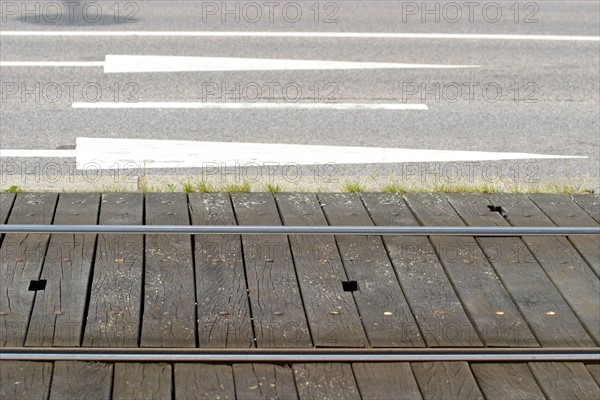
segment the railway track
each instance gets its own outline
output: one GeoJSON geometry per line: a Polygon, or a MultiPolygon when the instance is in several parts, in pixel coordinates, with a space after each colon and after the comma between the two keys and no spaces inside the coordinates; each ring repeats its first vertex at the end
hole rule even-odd
{"type": "Polygon", "coordinates": [[[58,348],[23,347],[19,348],[3,348],[0,353],[0,361],[82,361],[123,362],[197,362],[240,363],[249,362],[288,363],[309,362],[313,363],[350,362],[407,362],[430,361],[504,362],[559,361],[600,362],[600,348],[487,348],[467,349],[463,348],[395,349],[333,349],[329,348],[313,349],[227,349],[129,348],[108,348],[104,349],[92,348],[58,348]]]}

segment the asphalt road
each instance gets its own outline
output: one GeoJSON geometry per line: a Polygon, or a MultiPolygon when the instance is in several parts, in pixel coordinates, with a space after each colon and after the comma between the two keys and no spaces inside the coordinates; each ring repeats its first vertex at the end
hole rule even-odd
{"type": "MultiPolygon", "coordinates": [[[[124,73],[106,74],[101,67],[1,66],[2,90],[0,136],[0,149],[72,149],[77,137],[306,144],[526,153],[579,156],[588,158],[500,162],[505,178],[523,186],[545,182],[562,182],[598,190],[600,186],[600,42],[596,40],[505,40],[450,38],[254,37],[104,36],[46,36],[6,35],[12,31],[172,31],[430,33],[589,36],[600,36],[600,4],[596,1],[568,2],[481,2],[471,10],[462,2],[428,2],[426,13],[421,2],[276,2],[271,16],[265,2],[227,4],[230,14],[226,14],[221,2],[119,2],[117,17],[113,2],[80,2],[69,21],[68,9],[63,7],[60,21],[49,2],[31,2],[34,12],[25,13],[20,2],[1,1],[0,61],[5,62],[102,62],[107,54],[255,58],[456,65],[477,65],[473,68],[335,70],[124,73]],[[72,106],[74,102],[207,102],[242,102],[257,99],[262,102],[363,103],[423,103],[428,111],[365,110],[141,109],[79,109],[72,106]]],[[[26,188],[51,188],[55,181],[32,178],[48,163],[63,163],[66,159],[5,157],[2,153],[2,188],[17,183],[26,188]]],[[[342,177],[402,176],[407,167],[401,164],[336,165],[335,173],[342,177]]],[[[197,170],[146,170],[151,175],[199,174],[197,170]]],[[[430,175],[411,174],[425,185],[432,183],[430,175]]],[[[443,176],[443,165],[422,164],[417,169],[438,168],[443,176]]],[[[477,174],[486,180],[483,170],[477,174]]]]}

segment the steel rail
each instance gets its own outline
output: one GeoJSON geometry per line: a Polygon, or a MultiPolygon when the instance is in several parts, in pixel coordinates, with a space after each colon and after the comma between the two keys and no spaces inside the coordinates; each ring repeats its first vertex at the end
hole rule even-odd
{"type": "Polygon", "coordinates": [[[386,362],[431,361],[507,362],[542,361],[600,361],[600,348],[490,348],[468,349],[463,348],[429,349],[261,349],[217,349],[133,348],[106,349],[88,348],[46,348],[28,347],[26,348],[1,348],[0,353],[0,360],[57,361],[152,362],[264,362],[283,363],[306,362],[386,362]]]}
{"type": "Polygon", "coordinates": [[[542,235],[560,235],[564,236],[581,235],[600,235],[600,227],[505,227],[425,226],[257,226],[249,225],[245,226],[235,225],[194,226],[188,225],[183,226],[175,225],[36,225],[0,224],[0,233],[56,233],[121,234],[245,234],[328,235],[407,235],[428,236],[433,235],[456,236],[519,236],[542,235]]]}

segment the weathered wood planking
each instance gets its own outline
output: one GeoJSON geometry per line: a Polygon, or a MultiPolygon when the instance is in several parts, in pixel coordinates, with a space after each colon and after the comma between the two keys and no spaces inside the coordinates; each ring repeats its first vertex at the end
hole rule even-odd
{"type": "Polygon", "coordinates": [[[483,400],[484,398],[469,367],[468,363],[464,362],[417,362],[411,364],[416,379],[422,395],[425,400],[434,399],[440,399],[483,400]]]}
{"type": "MultiPolygon", "coordinates": [[[[594,342],[587,333],[570,307],[528,249],[518,237],[478,237],[477,241],[526,319],[529,326],[542,346],[557,347],[594,346],[594,342]],[[546,315],[548,311],[556,312],[553,316],[546,315]]],[[[511,226],[500,213],[490,210],[491,203],[483,196],[470,194],[448,194],[447,198],[457,212],[469,226],[511,226]]]]}
{"type": "Polygon", "coordinates": [[[529,365],[537,381],[546,394],[548,398],[552,400],[567,399],[600,399],[600,389],[588,371],[583,363],[567,362],[534,362],[529,365]]]}
{"type": "Polygon", "coordinates": [[[233,370],[236,395],[238,399],[250,400],[273,399],[280,399],[293,400],[298,398],[292,369],[288,366],[282,366],[270,364],[254,364],[246,363],[244,364],[233,364],[233,370]]]}
{"type": "MultiPolygon", "coordinates": [[[[194,271],[191,236],[187,235],[163,235],[146,235],[145,241],[144,296],[144,308],[142,322],[141,347],[196,347],[196,325],[194,271]]],[[[184,226],[190,224],[187,197],[184,193],[148,193],[146,197],[145,210],[145,225],[175,225],[184,226]]]]}
{"type": "Polygon", "coordinates": [[[415,400],[423,399],[409,362],[400,362],[398,363],[354,363],[352,366],[356,382],[362,398],[371,400],[382,399],[392,399],[415,400]]]}
{"type": "MultiPolygon", "coordinates": [[[[142,235],[105,234],[98,237],[92,284],[83,343],[83,347],[138,347],[140,328],[144,249],[144,239],[142,235]]],[[[102,194],[99,224],[129,225],[143,223],[143,194],[139,193],[122,194],[118,193],[102,194]]]]}
{"type": "Polygon", "coordinates": [[[346,363],[308,363],[304,364],[296,364],[292,365],[299,399],[332,399],[336,398],[345,399],[359,399],[361,398],[353,373],[351,365],[346,363]]]}
{"type": "Polygon", "coordinates": [[[167,400],[172,398],[172,369],[171,365],[163,363],[115,363],[114,368],[112,398],[116,400],[139,399],[145,399],[167,400]]]}
{"type": "Polygon", "coordinates": [[[79,399],[111,399],[113,364],[93,362],[69,361],[55,361],[50,396],[50,400],[79,399]]]}
{"type": "MultiPolygon", "coordinates": [[[[284,235],[242,235],[244,259],[256,337],[258,347],[311,347],[312,343],[297,279],[288,238],[284,235]]],[[[231,196],[238,224],[243,225],[282,225],[273,196],[269,193],[233,193],[231,196]]]]}
{"type": "Polygon", "coordinates": [[[0,399],[48,399],[53,367],[52,363],[48,362],[12,361],[1,361],[0,366],[0,399]]]}
{"type": "Polygon", "coordinates": [[[598,385],[600,385],[600,364],[596,363],[594,364],[587,364],[586,367],[591,375],[598,385]]]}
{"type": "MultiPolygon", "coordinates": [[[[357,281],[359,290],[353,294],[372,347],[421,347],[425,345],[411,310],[403,293],[380,236],[337,236],[336,241],[349,279],[357,281]]],[[[355,194],[320,194],[318,197],[330,226],[359,225],[368,226],[373,224],[359,196],[355,194]]]]}
{"type": "Polygon", "coordinates": [[[600,195],[596,194],[591,194],[587,195],[574,195],[572,196],[576,203],[598,223],[600,223],[600,195]]]}
{"type": "Polygon", "coordinates": [[[236,399],[232,368],[230,365],[206,364],[197,364],[177,363],[174,368],[175,390],[175,398],[180,399],[236,399]]]}
{"type": "MultiPolygon", "coordinates": [[[[291,235],[289,237],[296,270],[304,302],[304,306],[315,347],[366,347],[368,343],[352,292],[344,292],[341,281],[348,281],[333,236],[291,235]]],[[[315,194],[294,193],[277,195],[276,199],[284,225],[301,226],[320,226],[328,225],[315,194]]]]}
{"type": "Polygon", "coordinates": [[[519,399],[526,400],[542,400],[546,399],[526,363],[471,363],[471,369],[486,399],[491,400],[519,399]]]}
{"type": "MultiPolygon", "coordinates": [[[[242,252],[240,235],[195,235],[195,258],[199,347],[237,347],[246,348],[255,346],[242,252]]],[[[236,222],[230,198],[226,193],[203,194],[205,193],[189,194],[189,208],[193,225],[235,225],[236,222]]]]}
{"type": "MultiPolygon", "coordinates": [[[[538,343],[492,267],[473,237],[457,236],[431,236],[430,239],[464,305],[475,324],[484,343],[488,346],[538,346],[538,343]]],[[[406,198],[412,210],[424,225],[437,226],[460,226],[464,224],[444,197],[439,194],[406,194],[406,198]]]]}
{"type": "Polygon", "coordinates": [[[0,193],[0,224],[5,224],[7,220],[14,202],[15,197],[15,193],[0,193]]]}
{"type": "MultiPolygon", "coordinates": [[[[36,234],[16,233],[6,235],[0,249],[0,347],[7,346],[22,346],[25,340],[29,319],[37,291],[29,291],[30,282],[39,280],[40,275],[50,236],[49,234],[36,234]]],[[[29,193],[17,195],[8,222],[10,224],[51,224],[57,200],[57,195],[50,193],[29,193]]]]}
{"type": "MultiPolygon", "coordinates": [[[[14,202],[15,197],[15,193],[6,193],[2,192],[4,193],[0,193],[0,224],[4,224],[6,223],[14,202]]],[[[1,244],[5,234],[0,234],[0,244],[1,244]]]]}
{"type": "MultiPolygon", "coordinates": [[[[596,343],[600,344],[600,296],[600,282],[598,278],[565,237],[549,236],[526,236],[521,239],[526,243],[533,255],[562,294],[596,343]]],[[[547,218],[529,198],[524,195],[496,194],[488,195],[488,199],[496,206],[501,206],[505,211],[507,221],[514,226],[554,226],[551,221],[547,218]]],[[[556,313],[553,309],[548,311],[556,313]]]]}
{"type": "MultiPolygon", "coordinates": [[[[47,281],[45,290],[37,292],[25,342],[25,346],[79,346],[84,325],[84,317],[87,294],[95,248],[96,234],[52,234],[48,247],[40,278],[47,281]]],[[[60,194],[53,224],[58,225],[95,225],[97,222],[100,198],[100,194],[66,193],[60,194]]]]}
{"type": "MultiPolygon", "coordinates": [[[[466,347],[483,345],[464,310],[430,242],[426,237],[400,235],[383,237],[384,242],[400,283],[428,347],[466,347]]],[[[388,193],[363,193],[362,197],[369,213],[377,226],[415,226],[419,225],[401,196],[388,193]]]]}
{"type": "MultiPolygon", "coordinates": [[[[570,197],[565,195],[543,194],[529,196],[533,201],[555,225],[569,227],[573,226],[582,227],[597,227],[600,225],[577,205],[573,201],[570,197]]],[[[600,277],[600,236],[596,235],[587,235],[585,236],[572,236],[568,237],[569,240],[588,263],[598,277],[600,277]]]]}

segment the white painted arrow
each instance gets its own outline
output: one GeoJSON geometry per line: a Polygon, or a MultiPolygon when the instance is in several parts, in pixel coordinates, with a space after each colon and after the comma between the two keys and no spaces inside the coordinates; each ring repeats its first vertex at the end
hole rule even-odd
{"type": "Polygon", "coordinates": [[[249,71],[315,70],[346,70],[369,69],[437,69],[460,68],[475,68],[479,65],[414,64],[408,63],[390,63],[310,60],[278,59],[236,58],[210,57],[170,56],[135,55],[106,55],[104,61],[0,61],[0,67],[104,67],[104,73],[134,73],[167,72],[249,71]]]}
{"type": "Polygon", "coordinates": [[[284,165],[296,164],[301,165],[336,163],[344,164],[472,161],[524,159],[587,158],[576,156],[490,152],[364,147],[279,144],[216,142],[88,138],[76,138],[76,160],[79,167],[94,165],[102,169],[121,168],[131,164],[147,168],[183,168],[208,167],[212,165],[225,166],[284,165]]]}
{"type": "Polygon", "coordinates": [[[180,72],[203,71],[270,71],[293,70],[345,70],[368,69],[385,69],[466,68],[479,67],[475,65],[412,64],[397,63],[359,62],[311,60],[277,59],[240,58],[206,57],[169,56],[133,55],[105,55],[104,73],[131,73],[154,72],[180,72]]]}

